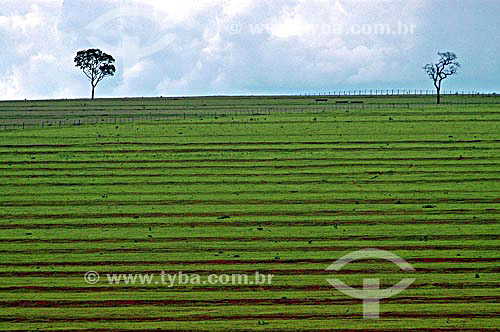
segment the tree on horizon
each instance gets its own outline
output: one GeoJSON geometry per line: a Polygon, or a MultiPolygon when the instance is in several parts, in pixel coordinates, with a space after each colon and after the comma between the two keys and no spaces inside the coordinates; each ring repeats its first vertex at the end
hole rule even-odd
{"type": "Polygon", "coordinates": [[[78,51],[74,61],[77,67],[81,69],[89,80],[91,84],[91,99],[95,100],[95,87],[106,77],[114,76],[116,69],[114,65],[115,59],[110,55],[98,49],[89,49],[87,50],[78,51]]]}
{"type": "Polygon", "coordinates": [[[442,81],[448,77],[456,74],[461,65],[456,61],[457,57],[455,53],[451,52],[437,52],[438,56],[440,56],[440,61],[436,64],[432,63],[426,64],[423,68],[432,80],[437,91],[437,104],[440,104],[441,100],[441,91],[442,81]]]}

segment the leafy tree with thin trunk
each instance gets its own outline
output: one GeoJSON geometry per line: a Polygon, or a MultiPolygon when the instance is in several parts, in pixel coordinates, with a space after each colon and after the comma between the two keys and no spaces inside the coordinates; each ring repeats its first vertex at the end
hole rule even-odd
{"type": "Polygon", "coordinates": [[[95,97],[95,88],[105,77],[114,76],[116,69],[114,65],[115,59],[111,56],[98,49],[89,49],[87,50],[79,51],[76,56],[74,60],[76,67],[80,68],[84,73],[90,81],[92,90],[92,99],[96,98],[95,97]]]}
{"type": "Polygon", "coordinates": [[[461,65],[456,61],[457,57],[455,53],[451,52],[438,52],[438,56],[440,56],[440,61],[436,64],[431,63],[424,66],[423,68],[432,80],[437,91],[437,104],[440,104],[441,100],[441,91],[442,81],[448,77],[456,74],[461,65]]]}

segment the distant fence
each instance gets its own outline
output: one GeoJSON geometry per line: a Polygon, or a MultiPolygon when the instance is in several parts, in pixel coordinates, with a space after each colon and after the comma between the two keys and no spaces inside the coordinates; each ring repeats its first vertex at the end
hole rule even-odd
{"type": "MultiPolygon", "coordinates": [[[[323,103],[308,106],[264,107],[250,109],[230,110],[225,109],[221,110],[189,111],[172,113],[122,114],[115,116],[111,116],[106,114],[89,115],[82,113],[71,117],[67,116],[58,116],[50,119],[43,117],[38,118],[34,117],[26,118],[12,118],[8,119],[10,123],[0,123],[0,131],[20,130],[46,128],[78,126],[85,125],[110,124],[121,124],[135,122],[146,122],[180,120],[186,120],[196,118],[204,119],[240,116],[262,116],[276,114],[294,114],[309,113],[313,114],[323,112],[358,110],[374,110],[409,109],[438,108],[449,106],[445,104],[444,105],[407,103],[392,103],[380,104],[363,103],[362,101],[336,100],[331,102],[331,104],[323,103]]],[[[484,103],[465,103],[462,105],[484,105],[484,103]]],[[[459,105],[457,102],[452,105],[459,105]]]]}
{"type": "MultiPolygon", "coordinates": [[[[394,96],[392,97],[413,96],[436,96],[436,90],[430,89],[367,89],[361,90],[355,89],[357,90],[340,90],[325,92],[316,92],[299,94],[296,96],[304,96],[319,97],[323,96],[342,97],[352,96],[367,97],[394,96]]],[[[498,96],[497,92],[489,92],[469,90],[470,91],[462,90],[442,90],[440,95],[447,96],[466,96],[487,97],[498,96]]]]}

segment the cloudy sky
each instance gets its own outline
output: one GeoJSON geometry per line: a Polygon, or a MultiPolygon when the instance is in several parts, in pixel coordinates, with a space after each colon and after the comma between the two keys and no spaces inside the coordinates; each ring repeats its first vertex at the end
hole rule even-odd
{"type": "Polygon", "coordinates": [[[463,66],[458,75],[446,81],[444,89],[500,91],[500,39],[500,0],[414,0],[404,1],[382,0],[75,0],[0,0],[0,99],[88,97],[89,92],[88,81],[72,62],[77,50],[97,47],[117,58],[117,75],[102,82],[97,91],[97,96],[153,96],[233,94],[289,94],[355,89],[432,88],[432,84],[421,69],[424,64],[436,60],[436,51],[456,51],[463,66]]]}

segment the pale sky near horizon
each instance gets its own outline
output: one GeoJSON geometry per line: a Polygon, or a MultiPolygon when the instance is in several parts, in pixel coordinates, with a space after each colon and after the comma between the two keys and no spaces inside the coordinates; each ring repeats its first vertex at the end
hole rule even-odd
{"type": "Polygon", "coordinates": [[[72,62],[77,50],[97,47],[117,58],[117,75],[106,79],[97,89],[97,97],[247,94],[290,94],[333,91],[347,89],[432,89],[432,83],[422,70],[422,66],[437,59],[436,51],[454,51],[462,65],[458,75],[445,81],[444,89],[463,90],[500,91],[500,0],[371,0],[168,0],[164,1],[146,0],[0,0],[0,100],[89,97],[89,83],[72,62]]]}

